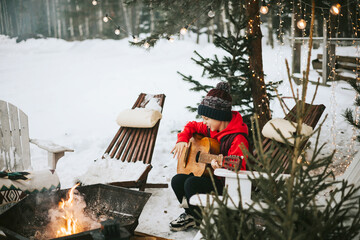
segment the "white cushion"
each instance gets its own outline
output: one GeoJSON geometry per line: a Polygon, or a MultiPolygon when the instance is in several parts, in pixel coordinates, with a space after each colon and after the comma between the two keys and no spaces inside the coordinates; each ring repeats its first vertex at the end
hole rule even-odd
{"type": "Polygon", "coordinates": [[[152,128],[158,121],[158,120],[162,118],[162,114],[159,111],[151,109],[143,108],[136,108],[134,109],[127,109],[123,111],[118,115],[117,120],[116,120],[119,125],[124,127],[145,128],[152,128]]]}
{"type": "MultiPolygon", "coordinates": [[[[291,145],[294,145],[294,135],[296,131],[297,123],[287,120],[280,118],[276,118],[268,121],[263,128],[262,131],[263,136],[274,140],[283,143],[285,143],[284,139],[281,136],[277,131],[276,129],[278,129],[284,137],[284,138],[288,140],[291,145]]],[[[307,137],[311,135],[313,131],[313,128],[304,123],[302,125],[301,131],[301,135],[303,135],[303,137],[307,137]]]]}

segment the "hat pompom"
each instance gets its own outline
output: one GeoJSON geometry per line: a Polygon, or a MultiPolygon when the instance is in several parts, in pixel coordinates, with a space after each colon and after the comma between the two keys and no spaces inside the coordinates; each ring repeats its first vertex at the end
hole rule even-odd
{"type": "Polygon", "coordinates": [[[225,82],[220,82],[216,85],[216,89],[219,89],[224,91],[230,94],[230,87],[229,83],[225,82]]]}

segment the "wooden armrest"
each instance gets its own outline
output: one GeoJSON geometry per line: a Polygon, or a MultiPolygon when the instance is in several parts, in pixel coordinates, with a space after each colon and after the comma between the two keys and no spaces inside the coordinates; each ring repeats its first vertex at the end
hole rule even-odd
{"type": "MultiPolygon", "coordinates": [[[[217,202],[215,202],[215,196],[210,194],[195,194],[197,195],[193,195],[190,199],[190,204],[192,205],[205,207],[209,204],[216,208],[219,207],[219,206],[217,202]]],[[[237,209],[239,201],[238,197],[236,198],[232,196],[230,196],[232,200],[228,199],[226,205],[228,208],[233,209],[237,209]]],[[[263,203],[259,203],[255,205],[252,201],[245,201],[247,202],[243,202],[243,209],[248,209],[252,204],[255,209],[259,210],[267,204],[263,203]]],[[[219,200],[223,202],[223,197],[219,195],[219,200]]]]}
{"type": "Polygon", "coordinates": [[[53,172],[56,168],[57,163],[60,158],[63,157],[65,152],[74,152],[74,150],[66,147],[55,144],[49,141],[34,139],[30,139],[30,142],[47,151],[48,151],[48,163],[49,169],[53,172]]]}
{"type": "MultiPolygon", "coordinates": [[[[229,196],[233,199],[239,199],[239,189],[240,187],[241,198],[244,205],[251,202],[252,186],[252,181],[249,179],[257,178],[262,175],[265,179],[269,176],[264,173],[253,171],[238,171],[237,173],[227,169],[219,168],[214,170],[214,175],[222,177],[225,177],[225,184],[228,188],[228,192],[229,196]]],[[[280,174],[276,179],[282,178],[286,178],[290,176],[289,174],[280,174]]]]}
{"type": "Polygon", "coordinates": [[[69,152],[74,152],[74,150],[60,145],[58,145],[50,141],[35,139],[30,139],[30,142],[47,151],[52,153],[69,152]]]}
{"type": "MultiPolygon", "coordinates": [[[[257,178],[261,175],[265,178],[269,177],[264,173],[259,172],[255,171],[238,171],[237,173],[229,170],[227,169],[219,168],[214,170],[214,175],[227,178],[237,178],[237,174],[239,178],[240,179],[253,179],[254,177],[257,178]]],[[[280,174],[277,179],[282,178],[280,177],[286,178],[290,177],[290,174],[280,174]]]]}

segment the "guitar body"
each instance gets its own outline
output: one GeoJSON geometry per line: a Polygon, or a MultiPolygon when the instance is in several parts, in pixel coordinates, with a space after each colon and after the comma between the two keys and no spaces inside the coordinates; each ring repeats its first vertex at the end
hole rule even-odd
{"type": "MultiPolygon", "coordinates": [[[[216,155],[220,153],[220,145],[217,140],[207,137],[205,137],[199,134],[194,134],[190,141],[189,146],[184,149],[178,161],[177,170],[177,174],[188,174],[192,173],[196,176],[208,175],[208,171],[205,168],[210,165],[207,163],[198,162],[200,152],[203,153],[215,154],[216,155]]],[[[210,167],[212,170],[211,166],[210,167]]]]}

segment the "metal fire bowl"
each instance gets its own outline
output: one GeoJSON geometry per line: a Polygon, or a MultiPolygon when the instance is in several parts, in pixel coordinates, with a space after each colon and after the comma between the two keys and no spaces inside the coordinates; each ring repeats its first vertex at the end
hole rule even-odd
{"type": "MultiPolygon", "coordinates": [[[[93,214],[98,217],[104,215],[110,218],[119,221],[121,226],[132,234],[138,224],[138,219],[146,203],[151,195],[151,193],[142,192],[116,186],[99,184],[82,186],[76,188],[84,197],[86,204],[85,212],[93,214]]],[[[36,231],[41,231],[49,222],[48,210],[57,206],[61,199],[66,199],[66,194],[69,189],[42,193],[31,194],[16,204],[0,215],[0,229],[11,239],[28,239],[35,234],[36,231]]]]}

